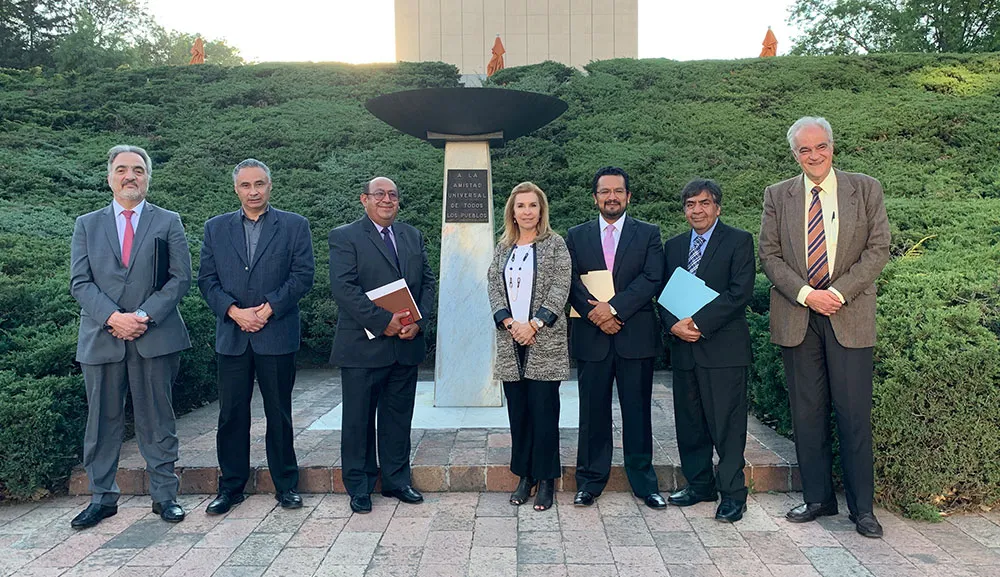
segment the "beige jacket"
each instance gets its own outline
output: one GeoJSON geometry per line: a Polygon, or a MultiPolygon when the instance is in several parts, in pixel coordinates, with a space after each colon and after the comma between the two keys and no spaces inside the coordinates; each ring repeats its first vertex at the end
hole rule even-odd
{"type": "MultiPolygon", "coordinates": [[[[890,231],[880,182],[867,175],[836,170],[838,211],[837,218],[839,226],[835,267],[831,274],[832,286],[843,295],[846,304],[830,318],[838,343],[847,348],[867,348],[875,345],[876,280],[889,259],[890,231]]],[[[804,339],[807,328],[809,309],[795,301],[800,290],[806,283],[807,272],[805,246],[805,193],[802,174],[770,186],[764,192],[764,201],[758,252],[763,270],[772,283],[770,294],[770,322],[771,342],[781,346],[798,346],[804,339]]]]}
{"type": "Polygon", "coordinates": [[[495,248],[493,260],[488,272],[488,291],[495,324],[497,352],[493,378],[505,381],[516,381],[524,378],[548,381],[562,381],[569,377],[569,360],[565,306],[568,298],[571,276],[571,260],[565,242],[559,235],[552,233],[548,238],[535,244],[535,274],[531,297],[531,312],[547,325],[536,334],[536,343],[528,348],[523,378],[520,373],[513,339],[507,331],[499,325],[500,321],[511,316],[504,276],[504,265],[513,248],[499,245],[495,248]]]}

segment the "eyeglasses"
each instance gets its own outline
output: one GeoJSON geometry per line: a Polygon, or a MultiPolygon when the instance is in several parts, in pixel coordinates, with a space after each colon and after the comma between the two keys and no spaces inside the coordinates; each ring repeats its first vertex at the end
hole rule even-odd
{"type": "Polygon", "coordinates": [[[372,197],[378,201],[383,201],[388,195],[388,199],[392,202],[396,202],[399,200],[399,196],[398,192],[393,190],[389,191],[379,189],[372,192],[366,192],[365,194],[372,197]]]}
{"type": "Polygon", "coordinates": [[[619,197],[626,197],[628,193],[627,189],[621,188],[614,189],[601,189],[597,190],[595,194],[600,197],[607,197],[613,194],[619,197]]]}

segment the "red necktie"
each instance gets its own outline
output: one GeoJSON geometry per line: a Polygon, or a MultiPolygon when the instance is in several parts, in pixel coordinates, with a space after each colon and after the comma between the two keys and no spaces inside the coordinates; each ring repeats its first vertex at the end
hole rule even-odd
{"type": "Polygon", "coordinates": [[[808,226],[807,230],[808,238],[807,264],[809,285],[816,289],[826,289],[830,283],[829,267],[822,208],[819,198],[821,187],[817,186],[811,190],[812,198],[808,213],[808,226]]]}
{"type": "Polygon", "coordinates": [[[128,267],[134,238],[134,231],[131,221],[134,211],[130,210],[124,210],[122,213],[125,218],[126,222],[122,247],[122,262],[124,267],[128,267]]]}

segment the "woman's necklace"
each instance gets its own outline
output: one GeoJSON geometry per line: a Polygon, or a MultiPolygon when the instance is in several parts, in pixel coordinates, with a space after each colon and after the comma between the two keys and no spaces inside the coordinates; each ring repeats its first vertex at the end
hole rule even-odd
{"type": "Polygon", "coordinates": [[[521,272],[526,261],[529,255],[529,252],[526,248],[524,254],[519,263],[515,261],[518,253],[516,246],[510,257],[507,270],[508,272],[508,296],[512,303],[518,299],[519,291],[522,281],[522,276],[521,272]],[[516,272],[513,268],[517,266],[516,272]]]}

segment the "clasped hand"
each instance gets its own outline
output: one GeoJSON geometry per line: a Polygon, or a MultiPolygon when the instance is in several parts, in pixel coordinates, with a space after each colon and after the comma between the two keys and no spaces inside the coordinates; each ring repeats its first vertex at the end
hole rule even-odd
{"type": "Polygon", "coordinates": [[[231,305],[226,314],[237,323],[244,332],[252,333],[257,332],[263,328],[273,314],[270,304],[266,302],[255,307],[244,308],[240,308],[235,305],[231,305]]]}
{"type": "Polygon", "coordinates": [[[410,316],[411,314],[407,309],[393,314],[392,318],[389,324],[383,332],[384,336],[392,337],[397,336],[401,339],[406,340],[411,340],[416,337],[420,330],[419,324],[413,323],[402,325],[402,319],[410,316]]]}
{"type": "Polygon", "coordinates": [[[695,342],[702,337],[700,330],[695,327],[692,317],[688,317],[680,320],[671,327],[671,333],[683,340],[691,343],[695,342]]]}
{"type": "Polygon", "coordinates": [[[128,341],[132,341],[138,338],[144,334],[148,327],[148,317],[141,317],[133,313],[123,313],[115,311],[107,320],[106,324],[110,327],[109,332],[116,338],[128,341]]]}
{"type": "Polygon", "coordinates": [[[840,299],[831,290],[814,290],[805,298],[805,302],[808,307],[818,313],[828,316],[835,314],[842,306],[840,299]]]}
{"type": "Polygon", "coordinates": [[[535,344],[535,336],[537,332],[537,328],[532,323],[522,323],[508,319],[504,321],[505,325],[510,324],[508,331],[514,340],[519,344],[523,346],[527,346],[535,344]]]}
{"type": "Polygon", "coordinates": [[[589,299],[587,302],[595,307],[588,313],[588,320],[599,327],[603,332],[609,335],[613,335],[620,331],[623,323],[612,313],[609,303],[589,299]]]}

